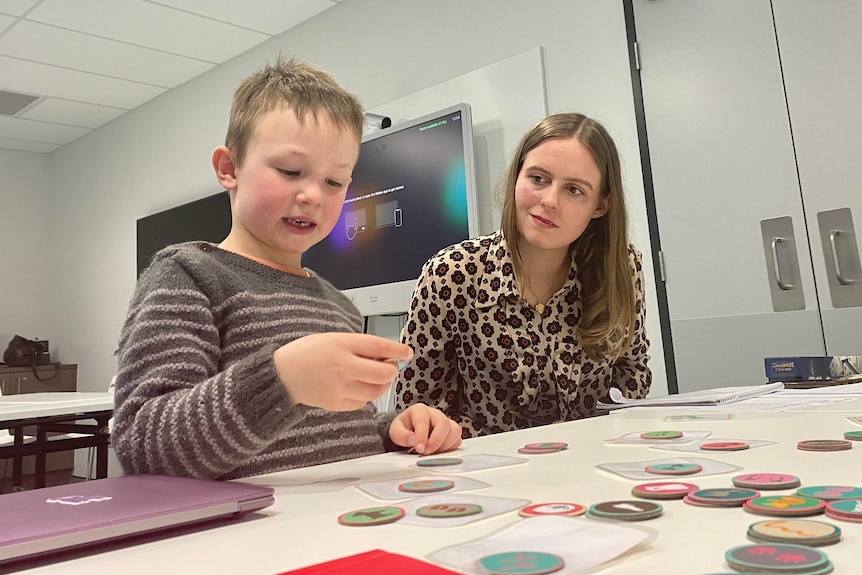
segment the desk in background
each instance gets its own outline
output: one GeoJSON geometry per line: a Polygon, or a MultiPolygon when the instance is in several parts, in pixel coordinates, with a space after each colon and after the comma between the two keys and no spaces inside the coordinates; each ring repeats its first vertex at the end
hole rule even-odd
{"type": "MultiPolygon", "coordinates": [[[[183,532],[173,537],[153,537],[137,544],[125,544],[80,555],[65,561],[33,565],[20,573],[44,575],[61,572],[65,575],[90,575],[94,572],[122,570],[127,575],[150,575],[155,564],[164,575],[206,572],[210,575],[269,575],[377,548],[420,558],[440,548],[484,536],[522,520],[514,511],[458,527],[430,528],[395,523],[374,527],[348,527],[337,524],[338,514],[383,503],[356,489],[358,483],[421,475],[411,465],[416,457],[392,453],[245,479],[275,487],[275,505],[241,521],[183,532]]],[[[708,458],[737,465],[747,472],[781,472],[799,475],[804,485],[842,484],[860,486],[862,475],[862,444],[848,451],[820,453],[796,450],[797,440],[842,437],[844,431],[861,428],[848,421],[848,404],[840,405],[843,412],[742,414],[734,419],[719,421],[665,422],[660,419],[673,411],[658,411],[651,417],[626,413],[467,440],[457,454],[493,454],[518,456],[517,449],[528,442],[567,441],[570,447],[561,453],[528,456],[528,463],[465,474],[492,485],[488,488],[463,494],[466,501],[470,493],[528,499],[534,502],[569,501],[587,504],[630,497],[630,489],[641,481],[629,480],[597,470],[595,465],[610,462],[630,462],[673,457],[679,453],[650,449],[642,445],[606,445],[604,440],[635,431],[674,429],[682,431],[710,430],[713,437],[770,440],[777,444],[737,452],[705,454],[708,458]]],[[[700,508],[676,500],[663,502],[664,514],[659,518],[637,523],[658,533],[654,543],[598,571],[603,575],[658,573],[673,575],[725,572],[724,553],[733,547],[750,543],[745,534],[749,524],[769,518],[750,514],[739,508],[700,508]]],[[[836,575],[856,574],[859,570],[859,550],[862,546],[862,524],[814,517],[841,526],[844,540],[821,549],[834,561],[836,575]]],[[[686,476],[685,480],[706,488],[730,486],[734,473],[706,476],[686,476]]],[[[862,415],[862,401],[855,401],[856,415],[862,415]]],[[[588,521],[582,516],[571,521],[588,521]]]]}
{"type": "Polygon", "coordinates": [[[0,398],[0,428],[8,428],[15,438],[14,444],[0,447],[0,458],[13,460],[13,488],[20,488],[22,483],[23,457],[31,455],[35,456],[34,484],[36,488],[45,487],[46,461],[48,453],[92,447],[96,448],[96,478],[107,477],[109,433],[108,423],[113,411],[113,395],[109,393],[52,392],[4,396],[0,398]],[[36,431],[35,440],[24,442],[24,427],[34,427],[36,431]],[[49,437],[52,432],[72,435],[49,437]],[[84,420],[96,420],[88,423],[84,420]]]}

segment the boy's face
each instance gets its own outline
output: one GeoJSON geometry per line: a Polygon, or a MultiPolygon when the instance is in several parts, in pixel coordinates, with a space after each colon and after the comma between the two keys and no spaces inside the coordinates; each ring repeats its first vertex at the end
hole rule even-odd
{"type": "Polygon", "coordinates": [[[310,115],[301,124],[290,108],[274,109],[262,116],[249,143],[242,166],[235,168],[232,239],[238,241],[243,253],[299,268],[302,254],[329,234],[338,220],[359,151],[359,142],[354,134],[343,132],[323,113],[316,120],[310,115]]]}

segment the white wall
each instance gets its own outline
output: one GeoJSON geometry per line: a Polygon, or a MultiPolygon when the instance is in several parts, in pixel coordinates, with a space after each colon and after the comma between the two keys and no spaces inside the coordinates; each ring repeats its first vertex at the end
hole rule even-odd
{"type": "Polygon", "coordinates": [[[49,339],[53,350],[61,331],[52,321],[50,299],[54,295],[47,282],[49,275],[49,238],[48,215],[49,159],[46,155],[29,152],[0,149],[0,204],[2,211],[0,222],[0,355],[15,333],[30,339],[49,339]]]}
{"type": "Polygon", "coordinates": [[[622,3],[603,0],[545,0],[536,3],[519,0],[346,0],[319,16],[173,90],[50,155],[50,183],[39,185],[51,204],[47,225],[49,246],[45,266],[51,309],[51,340],[56,340],[62,361],[79,363],[79,390],[105,390],[114,371],[116,342],[135,282],[135,219],[219,191],[209,160],[212,149],[223,141],[232,91],[238,82],[277,54],[296,55],[327,70],[371,108],[539,45],[543,47],[549,112],[577,110],[604,121],[621,150],[629,196],[633,239],[644,252],[648,291],[648,326],[655,374],[654,393],[664,395],[667,389],[653,278],[626,43],[622,3]]]}

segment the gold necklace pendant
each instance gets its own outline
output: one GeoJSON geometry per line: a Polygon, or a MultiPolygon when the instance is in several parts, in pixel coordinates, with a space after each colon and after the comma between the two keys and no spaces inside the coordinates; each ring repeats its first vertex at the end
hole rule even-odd
{"type": "Polygon", "coordinates": [[[539,303],[538,302],[535,306],[535,309],[540,315],[543,314],[545,308],[545,304],[539,303]]]}

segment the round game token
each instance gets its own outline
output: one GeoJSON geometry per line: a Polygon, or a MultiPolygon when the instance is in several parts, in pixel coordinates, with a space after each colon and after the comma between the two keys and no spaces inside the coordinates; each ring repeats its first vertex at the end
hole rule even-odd
{"type": "Polygon", "coordinates": [[[681,438],[683,435],[683,433],[679,431],[669,430],[665,430],[661,431],[656,431],[644,432],[639,435],[643,439],[672,439],[681,438]]]}
{"type": "Polygon", "coordinates": [[[743,504],[743,508],[747,511],[758,514],[776,516],[799,516],[814,515],[823,512],[825,505],[824,500],[796,495],[786,495],[784,496],[767,496],[759,497],[748,500],[743,504]]]}
{"type": "Polygon", "coordinates": [[[648,473],[663,475],[687,475],[697,473],[702,471],[702,466],[698,464],[684,463],[667,463],[663,464],[654,464],[645,467],[644,471],[648,473]]]}
{"type": "Polygon", "coordinates": [[[734,486],[739,487],[750,488],[762,490],[771,490],[788,489],[798,487],[801,483],[800,478],[794,475],[775,473],[749,473],[732,477],[732,482],[734,486]]]}
{"type": "Polygon", "coordinates": [[[748,449],[750,447],[748,443],[739,441],[730,441],[728,442],[718,442],[704,443],[700,445],[700,450],[711,451],[738,451],[748,449]]]}
{"type": "Polygon", "coordinates": [[[523,517],[556,515],[567,516],[576,516],[581,515],[586,512],[586,507],[578,504],[565,502],[551,502],[549,503],[542,503],[529,505],[524,507],[519,510],[519,515],[523,517]]]}
{"type": "Polygon", "coordinates": [[[429,493],[443,491],[450,489],[454,487],[454,482],[450,480],[421,480],[403,483],[398,486],[399,491],[414,493],[429,493]]]}
{"type": "Polygon", "coordinates": [[[485,556],[478,561],[478,565],[489,575],[545,575],[561,570],[566,564],[561,557],[550,553],[526,551],[515,551],[485,556]]]}
{"type": "Polygon", "coordinates": [[[793,519],[775,519],[755,523],[749,526],[748,535],[752,540],[763,542],[786,542],[810,546],[818,546],[834,544],[841,539],[841,529],[829,523],[820,521],[793,519]]]}
{"type": "Polygon", "coordinates": [[[803,496],[816,498],[824,500],[858,499],[862,498],[862,488],[846,486],[811,486],[797,489],[796,493],[803,496]]]}
{"type": "Polygon", "coordinates": [[[739,546],[728,550],[724,556],[729,566],[739,571],[767,571],[771,573],[811,573],[830,564],[828,557],[825,553],[813,548],[799,545],[779,543],[771,544],[758,543],[749,545],[739,546]],[[792,561],[787,560],[792,556],[792,561]]]}
{"type": "Polygon", "coordinates": [[[417,516],[432,518],[447,518],[474,515],[482,512],[482,505],[466,503],[441,503],[420,507],[416,511],[417,516]]]}
{"type": "Polygon", "coordinates": [[[685,503],[716,507],[731,507],[740,506],[750,499],[761,496],[759,492],[754,490],[741,488],[716,488],[693,491],[684,498],[685,503]]]}
{"type": "Polygon", "coordinates": [[[445,457],[443,458],[419,459],[416,463],[417,467],[434,467],[456,465],[463,463],[463,459],[452,457],[445,457]]]}
{"type": "Polygon", "coordinates": [[[654,482],[636,485],[631,491],[632,495],[640,498],[649,499],[667,500],[674,499],[681,499],[689,493],[699,489],[697,485],[679,482],[654,482]]]}
{"type": "Polygon", "coordinates": [[[394,522],[401,518],[405,515],[405,509],[398,507],[388,506],[386,507],[374,507],[355,510],[344,514],[338,517],[338,522],[343,525],[352,526],[367,526],[380,525],[394,522]]]}
{"type": "Polygon", "coordinates": [[[518,449],[518,453],[527,454],[540,454],[557,453],[563,450],[559,448],[534,448],[524,447],[518,449]]]}
{"type": "Polygon", "coordinates": [[[847,440],[858,441],[862,440],[862,431],[854,430],[856,431],[852,431],[844,432],[843,437],[847,440]]]}
{"type": "Polygon", "coordinates": [[[525,444],[524,448],[529,449],[560,449],[560,450],[568,448],[568,444],[564,442],[539,442],[535,443],[531,443],[525,444]]]}
{"type": "Polygon", "coordinates": [[[651,519],[660,516],[663,511],[662,505],[653,502],[634,500],[618,500],[599,503],[591,506],[586,514],[591,517],[603,519],[613,519],[627,521],[635,521],[651,519]]]}
{"type": "Polygon", "coordinates": [[[847,440],[806,440],[797,442],[797,449],[809,451],[833,451],[848,450],[852,448],[852,442],[847,440]]]}
{"type": "Polygon", "coordinates": [[[825,511],[826,515],[832,518],[848,521],[857,522],[862,522],[862,500],[836,500],[826,503],[825,511]]]}

